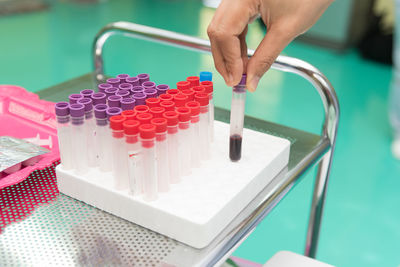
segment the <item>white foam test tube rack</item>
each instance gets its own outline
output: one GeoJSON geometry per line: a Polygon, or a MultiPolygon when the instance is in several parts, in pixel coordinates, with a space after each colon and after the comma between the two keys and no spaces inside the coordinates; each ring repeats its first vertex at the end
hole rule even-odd
{"type": "Polygon", "coordinates": [[[191,143],[190,128],[190,109],[185,107],[179,107],[175,110],[178,114],[179,123],[178,126],[179,130],[178,131],[178,146],[179,168],[179,175],[184,176],[190,175],[191,171],[191,148],[190,141],[191,143]]]}
{"type": "Polygon", "coordinates": [[[67,170],[73,169],[72,150],[72,134],[70,124],[70,114],[69,103],[65,102],[58,102],[55,106],[55,111],[57,119],[57,129],[60,157],[64,169],[67,170]]]}
{"type": "Polygon", "coordinates": [[[150,123],[156,126],[156,158],[157,176],[158,192],[168,192],[170,188],[169,186],[170,182],[169,175],[168,147],[167,138],[167,120],[164,118],[154,118],[150,123]]]}
{"type": "Polygon", "coordinates": [[[168,111],[163,114],[163,118],[167,119],[167,131],[168,155],[170,183],[175,184],[180,182],[179,169],[178,143],[178,114],[174,111],[168,111]]]}
{"type": "Polygon", "coordinates": [[[75,104],[70,104],[71,125],[72,131],[71,140],[72,138],[72,155],[74,164],[74,168],[77,174],[83,174],[87,173],[89,169],[87,159],[87,142],[86,133],[84,125],[85,105],[77,103],[75,104]]]}
{"type": "Polygon", "coordinates": [[[200,103],[199,125],[200,131],[200,137],[199,141],[200,145],[200,158],[201,160],[205,160],[209,159],[210,155],[210,151],[209,130],[209,113],[208,115],[209,109],[209,97],[207,93],[197,93],[195,96],[195,100],[200,103]]]}
{"type": "Polygon", "coordinates": [[[143,199],[146,201],[153,201],[157,199],[157,185],[156,162],[155,137],[155,126],[150,124],[143,124],[139,126],[141,146],[142,161],[143,171],[143,184],[144,192],[143,199]]]}

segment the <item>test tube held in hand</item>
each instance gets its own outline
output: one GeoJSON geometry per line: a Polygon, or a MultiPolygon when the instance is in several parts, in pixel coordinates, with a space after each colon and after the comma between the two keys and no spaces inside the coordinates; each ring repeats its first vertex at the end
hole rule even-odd
{"type": "Polygon", "coordinates": [[[191,171],[191,141],[190,126],[191,112],[189,108],[185,107],[179,107],[175,110],[178,114],[179,123],[178,140],[178,146],[179,168],[179,174],[182,176],[190,175],[191,171]]]}
{"type": "Polygon", "coordinates": [[[124,138],[124,132],[123,123],[126,119],[121,115],[118,115],[110,117],[110,126],[112,133],[112,144],[113,166],[113,175],[114,185],[115,189],[120,190],[124,190],[129,188],[128,165],[127,149],[126,144],[124,138]]]}
{"type": "Polygon", "coordinates": [[[59,102],[55,104],[55,112],[57,119],[57,132],[59,145],[60,157],[62,166],[64,170],[69,170],[73,168],[72,148],[71,144],[72,140],[72,133],[70,125],[70,113],[69,104],[66,102],[59,102]]]}
{"type": "Polygon", "coordinates": [[[199,167],[200,165],[200,142],[199,144],[200,136],[199,120],[200,108],[200,104],[196,101],[189,101],[191,102],[187,102],[185,106],[190,109],[191,113],[191,125],[189,130],[191,135],[191,163],[192,167],[199,167]]]}
{"type": "Polygon", "coordinates": [[[246,95],[246,76],[244,73],[239,84],[233,87],[232,94],[231,110],[230,119],[230,127],[229,156],[232,162],[239,161],[241,157],[242,145],[242,140],[244,120],[245,105],[246,95]]]}
{"type": "Polygon", "coordinates": [[[93,116],[93,108],[92,99],[88,98],[84,98],[80,100],[79,99],[77,103],[82,104],[85,106],[85,119],[84,128],[86,133],[87,147],[87,162],[89,166],[90,167],[94,167],[98,165],[97,156],[97,148],[95,138],[96,138],[95,127],[95,122],[93,116]]]}
{"type": "Polygon", "coordinates": [[[70,110],[72,130],[72,155],[74,163],[74,167],[77,174],[84,174],[88,172],[87,152],[87,141],[86,132],[84,127],[85,113],[85,105],[76,103],[70,105],[70,110]]]}
{"type": "Polygon", "coordinates": [[[178,143],[178,125],[179,121],[178,118],[178,114],[174,111],[166,111],[163,115],[164,118],[167,119],[167,131],[168,155],[170,183],[175,183],[175,184],[180,182],[179,169],[178,143]]]}
{"type": "Polygon", "coordinates": [[[107,112],[108,106],[105,104],[96,104],[94,110],[96,122],[96,137],[97,151],[97,155],[99,166],[100,171],[105,172],[110,172],[112,169],[112,159],[111,132],[108,126],[107,112]]]}
{"type": "Polygon", "coordinates": [[[129,190],[130,194],[134,195],[138,195],[142,193],[143,189],[143,169],[141,157],[141,145],[139,141],[139,127],[140,123],[136,120],[127,120],[123,122],[123,125],[126,143],[127,147],[128,168],[129,184],[129,190]]]}
{"type": "Polygon", "coordinates": [[[164,118],[155,118],[151,120],[151,124],[156,125],[156,160],[157,174],[158,192],[165,192],[169,191],[169,168],[168,155],[167,132],[167,120],[164,118]]]}
{"type": "Polygon", "coordinates": [[[209,111],[209,97],[207,93],[197,93],[195,96],[195,101],[199,102],[200,106],[199,124],[200,132],[200,137],[199,141],[200,145],[200,156],[202,160],[206,160],[209,159],[210,155],[210,151],[209,132],[208,127],[209,129],[209,117],[208,113],[209,111]]]}
{"type": "Polygon", "coordinates": [[[147,201],[152,201],[157,199],[157,185],[156,162],[155,137],[156,126],[149,124],[144,124],[139,126],[140,137],[141,145],[142,163],[143,167],[143,182],[144,194],[143,198],[147,201]]]}

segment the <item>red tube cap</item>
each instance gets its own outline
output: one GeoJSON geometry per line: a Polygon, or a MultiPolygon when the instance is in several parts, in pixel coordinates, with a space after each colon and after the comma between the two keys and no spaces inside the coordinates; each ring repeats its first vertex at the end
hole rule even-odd
{"type": "Polygon", "coordinates": [[[178,95],[174,95],[174,100],[176,107],[184,107],[187,101],[188,101],[188,97],[186,95],[180,94],[176,94],[178,95]]]}
{"type": "Polygon", "coordinates": [[[136,119],[137,120],[141,123],[139,124],[149,124],[151,120],[152,118],[153,120],[153,115],[149,113],[139,113],[141,114],[137,114],[136,119]]]}
{"type": "Polygon", "coordinates": [[[139,125],[140,125],[139,121],[135,120],[127,120],[123,122],[123,126],[124,132],[126,135],[135,135],[139,133],[139,125]]]}
{"type": "Polygon", "coordinates": [[[162,114],[166,111],[165,108],[161,107],[152,107],[154,108],[150,108],[149,113],[153,115],[153,118],[162,118],[162,114]]]}
{"type": "Polygon", "coordinates": [[[159,97],[160,100],[163,101],[172,101],[173,99],[173,95],[167,94],[161,94],[159,97]]]}
{"type": "Polygon", "coordinates": [[[155,126],[151,124],[144,124],[139,126],[140,137],[144,139],[151,139],[155,137],[155,134],[156,126],[155,126]]]}
{"type": "Polygon", "coordinates": [[[195,92],[191,89],[185,89],[187,90],[182,90],[181,92],[182,94],[187,96],[188,97],[188,101],[193,101],[194,99],[195,92]]]}
{"type": "Polygon", "coordinates": [[[200,114],[200,103],[196,101],[189,101],[191,102],[187,102],[185,106],[191,110],[191,116],[196,116],[200,114]]]}
{"type": "Polygon", "coordinates": [[[191,110],[189,108],[185,107],[180,107],[176,109],[177,114],[178,112],[178,117],[180,122],[186,122],[190,120],[191,114],[191,110]]]}
{"type": "Polygon", "coordinates": [[[156,107],[158,107],[161,101],[159,98],[149,98],[145,100],[146,104],[149,108],[156,107]]]}
{"type": "Polygon", "coordinates": [[[195,93],[195,94],[200,93],[204,93],[205,91],[205,90],[204,86],[195,86],[191,88],[195,93]]]}
{"type": "Polygon", "coordinates": [[[175,95],[179,93],[179,90],[177,89],[169,89],[171,90],[167,90],[167,94],[171,95],[175,95]]]}
{"type": "Polygon", "coordinates": [[[190,82],[190,87],[199,86],[199,77],[195,76],[190,76],[189,78],[188,76],[186,80],[189,82],[190,82]]]}
{"type": "Polygon", "coordinates": [[[155,118],[151,120],[151,124],[155,125],[156,127],[156,133],[163,133],[167,131],[167,119],[165,118],[155,118]]]}
{"type": "Polygon", "coordinates": [[[200,106],[207,106],[209,103],[209,94],[207,93],[198,93],[196,94],[195,95],[195,101],[199,102],[200,106]]]}
{"type": "Polygon", "coordinates": [[[134,120],[136,116],[137,112],[133,110],[126,110],[122,112],[121,115],[127,119],[125,120],[134,120]]]}
{"type": "Polygon", "coordinates": [[[181,90],[190,89],[191,85],[192,84],[188,81],[180,81],[176,83],[178,91],[179,90],[181,90]]]}
{"type": "Polygon", "coordinates": [[[211,81],[203,81],[199,84],[205,88],[205,93],[213,93],[213,82],[211,81]]]}
{"type": "Polygon", "coordinates": [[[163,115],[164,118],[167,119],[167,125],[170,126],[175,126],[177,125],[179,121],[178,117],[178,113],[174,111],[166,111],[163,115]]]}
{"type": "Polygon", "coordinates": [[[127,119],[121,115],[117,115],[115,116],[110,117],[110,128],[113,130],[118,130],[116,131],[123,130],[123,122],[127,119]]]}
{"type": "Polygon", "coordinates": [[[161,101],[160,106],[161,107],[165,108],[166,111],[174,111],[175,107],[175,103],[172,101],[161,101]]]}
{"type": "Polygon", "coordinates": [[[139,106],[135,106],[134,109],[137,113],[137,114],[141,113],[145,113],[149,111],[149,107],[145,105],[137,105],[139,106]]]}

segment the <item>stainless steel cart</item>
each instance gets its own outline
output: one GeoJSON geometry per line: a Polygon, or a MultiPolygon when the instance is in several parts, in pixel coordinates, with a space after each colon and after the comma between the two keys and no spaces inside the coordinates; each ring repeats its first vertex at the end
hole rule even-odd
{"type": "MultiPolygon", "coordinates": [[[[8,226],[0,236],[0,265],[14,264],[19,265],[80,265],[191,266],[213,266],[223,262],[254,229],[299,180],[304,171],[318,163],[318,169],[308,227],[305,255],[315,257],[330,169],[339,119],[339,105],[335,91],[324,75],[311,65],[298,59],[283,56],[279,56],[271,68],[279,70],[294,73],[309,81],[319,93],[325,109],[325,118],[321,136],[250,117],[245,118],[245,127],[290,139],[291,143],[291,152],[288,167],[279,174],[228,226],[210,245],[203,249],[193,248],[131,223],[61,194],[52,202],[37,207],[30,216],[17,223],[8,226]]],[[[105,79],[103,60],[103,47],[112,35],[124,35],[130,37],[146,39],[203,52],[210,52],[210,45],[209,41],[172,32],[126,22],[116,22],[106,26],[97,34],[93,48],[95,71],[77,78],[38,92],[41,98],[52,101],[61,101],[71,93],[81,89],[93,87],[105,79]]],[[[216,119],[227,122],[229,118],[229,111],[216,108],[216,119]]],[[[251,57],[255,51],[249,50],[248,53],[251,57]]],[[[18,194],[10,189],[10,194],[18,194]]]]}

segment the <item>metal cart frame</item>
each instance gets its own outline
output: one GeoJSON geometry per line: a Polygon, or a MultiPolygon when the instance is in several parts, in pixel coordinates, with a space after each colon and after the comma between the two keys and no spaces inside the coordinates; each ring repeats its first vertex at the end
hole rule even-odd
{"type": "MultiPolygon", "coordinates": [[[[291,141],[291,151],[288,167],[284,170],[265,188],[248,205],[208,246],[202,249],[193,248],[111,215],[61,194],[54,200],[36,208],[31,215],[16,224],[9,225],[4,233],[0,234],[0,262],[15,264],[39,262],[44,258],[49,258],[50,262],[65,264],[77,263],[85,265],[120,265],[124,262],[132,263],[138,261],[155,265],[162,263],[171,266],[213,266],[223,262],[255,228],[273,208],[290,190],[298,182],[305,171],[318,163],[318,170],[315,183],[306,241],[305,255],[315,258],[323,210],[339,119],[339,106],[336,94],[331,84],[322,73],[308,63],[294,58],[279,56],[271,68],[279,70],[294,73],[309,81],[319,93],[325,109],[325,115],[322,133],[320,136],[266,121],[246,116],[245,123],[246,127],[284,137],[291,141]]],[[[62,101],[69,94],[84,88],[92,87],[105,79],[103,55],[103,47],[110,37],[117,34],[160,42],[197,51],[210,53],[210,45],[209,41],[177,33],[126,22],[117,22],[106,25],[97,35],[92,49],[96,71],[37,92],[41,98],[52,101],[62,101]]],[[[215,108],[216,119],[229,122],[229,110],[215,108]]],[[[9,188],[7,194],[19,194],[18,189],[9,188]]],[[[25,186],[30,187],[42,181],[29,181],[25,186]]],[[[10,208],[4,203],[0,201],[0,208],[10,208]]],[[[252,56],[254,51],[248,49],[248,55],[252,56]]]]}

